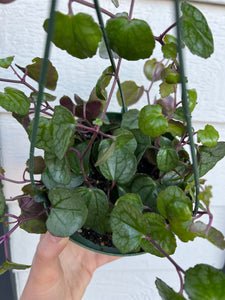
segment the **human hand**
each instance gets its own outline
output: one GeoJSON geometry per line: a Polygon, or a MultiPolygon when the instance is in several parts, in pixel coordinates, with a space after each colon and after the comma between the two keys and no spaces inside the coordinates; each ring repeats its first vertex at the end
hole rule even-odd
{"type": "Polygon", "coordinates": [[[95,270],[99,267],[118,258],[119,257],[110,256],[97,253],[90,251],[79,246],[70,241],[69,238],[61,238],[52,236],[49,232],[41,236],[34,258],[29,277],[21,297],[20,300],[80,300],[82,297],[92,277],[95,270]]]}

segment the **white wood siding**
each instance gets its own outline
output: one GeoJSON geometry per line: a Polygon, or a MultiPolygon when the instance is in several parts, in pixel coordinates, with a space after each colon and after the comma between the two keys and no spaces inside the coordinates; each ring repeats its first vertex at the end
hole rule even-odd
{"type": "MultiPolygon", "coordinates": [[[[186,54],[186,69],[189,80],[188,87],[198,89],[198,106],[193,115],[193,121],[196,128],[204,128],[206,123],[213,124],[220,133],[221,140],[225,140],[225,65],[224,58],[225,36],[225,0],[209,1],[205,0],[200,4],[195,3],[204,13],[212,29],[215,40],[215,53],[207,60],[194,56],[189,53],[186,54]],[[214,5],[208,3],[213,1],[214,5]]],[[[174,269],[167,260],[147,255],[133,258],[125,258],[112,263],[97,270],[91,283],[84,297],[85,300],[146,300],[155,300],[159,299],[154,283],[156,276],[166,281],[177,290],[179,284],[179,280],[174,269]]],[[[43,22],[47,15],[49,1],[43,0],[20,0],[8,5],[0,5],[0,59],[14,54],[16,63],[22,66],[29,64],[34,57],[42,57],[45,37],[42,27],[43,22]]],[[[67,55],[64,51],[52,47],[52,53],[51,60],[58,70],[59,74],[59,83],[55,94],[60,96],[65,94],[71,96],[76,92],[83,98],[87,98],[103,67],[108,65],[107,61],[102,61],[102,64],[96,63],[96,59],[91,60],[87,70],[86,61],[80,61],[67,55]],[[63,65],[59,65],[63,61],[63,65]]],[[[21,179],[23,169],[29,153],[27,137],[22,127],[13,120],[10,115],[1,109],[0,114],[0,141],[2,166],[7,170],[7,176],[16,179],[21,179]]],[[[225,259],[225,253],[204,240],[197,239],[187,245],[180,242],[174,258],[184,269],[202,262],[211,264],[217,267],[222,267],[225,259]]],[[[158,35],[173,22],[173,1],[136,0],[134,16],[148,20],[151,25],[154,35],[158,35]]],[[[215,216],[215,220],[213,224],[225,234],[225,199],[224,194],[225,172],[225,160],[223,160],[206,176],[209,184],[213,185],[213,193],[212,210],[215,216]]],[[[31,235],[19,229],[11,238],[12,259],[18,262],[30,264],[39,238],[37,235],[31,235]]],[[[128,64],[123,60],[121,74],[121,81],[131,79],[141,72],[143,65],[143,61],[133,62],[128,64]]],[[[28,275],[28,271],[16,272],[18,296],[20,295],[28,275]]],[[[20,188],[8,183],[4,183],[6,197],[14,195],[19,192],[20,188]]],[[[67,12],[67,0],[60,0],[58,6],[61,11],[67,12]]],[[[110,0],[101,0],[105,7],[114,8],[110,0]]],[[[142,74],[138,76],[137,83],[143,84],[147,82],[142,74]]],[[[10,210],[18,213],[18,207],[14,204],[10,204],[10,210]]],[[[130,1],[120,0],[122,12],[125,4],[130,1]]],[[[0,78],[6,75],[7,71],[0,69],[0,78]]],[[[111,110],[120,110],[116,104],[111,105],[111,110]]],[[[82,6],[74,4],[74,9],[82,6]]],[[[4,85],[0,82],[0,91],[4,85]]],[[[158,48],[153,53],[157,56],[158,48]]],[[[91,9],[87,10],[92,13],[91,9]]]]}

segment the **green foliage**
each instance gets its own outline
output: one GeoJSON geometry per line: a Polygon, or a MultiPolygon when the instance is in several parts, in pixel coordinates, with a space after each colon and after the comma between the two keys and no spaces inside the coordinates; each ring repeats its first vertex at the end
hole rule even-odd
{"type": "Polygon", "coordinates": [[[0,275],[4,274],[6,271],[17,270],[24,270],[30,268],[30,266],[29,265],[19,264],[7,261],[1,265],[0,268],[0,275]]]}
{"type": "Polygon", "coordinates": [[[7,58],[0,59],[0,67],[3,68],[7,68],[11,65],[14,58],[14,56],[9,56],[11,57],[5,57],[7,58]]]}
{"type": "Polygon", "coordinates": [[[185,298],[181,295],[177,293],[163,281],[161,279],[157,278],[155,282],[156,286],[158,290],[159,294],[163,300],[185,300],[185,298]]]}
{"type": "Polygon", "coordinates": [[[65,108],[61,106],[56,106],[54,110],[54,113],[52,119],[52,131],[54,147],[54,151],[56,155],[60,160],[64,157],[69,145],[70,145],[73,132],[75,128],[75,121],[73,116],[71,112],[70,112],[65,108]]]}
{"type": "MultiPolygon", "coordinates": [[[[97,48],[102,36],[100,29],[91,16],[83,13],[79,13],[76,15],[65,15],[60,12],[56,13],[55,27],[53,39],[53,43],[58,47],[66,51],[73,56],[82,59],[86,58],[91,57],[96,54],[97,48]]],[[[48,21],[50,20],[46,20],[43,25],[45,30],[47,31],[48,21]]]]}
{"type": "MultiPolygon", "coordinates": [[[[20,217],[13,216],[15,228],[20,227],[30,233],[44,233],[47,229],[54,235],[65,237],[70,235],[95,231],[100,237],[98,243],[102,248],[101,235],[107,232],[113,244],[121,253],[147,253],[169,259],[180,274],[185,272],[170,256],[177,250],[176,238],[186,243],[198,237],[206,239],[220,249],[225,249],[224,235],[211,225],[213,216],[210,211],[211,187],[205,185],[205,179],[200,179],[201,191],[198,195],[199,209],[193,212],[196,189],[192,170],[199,167],[199,176],[203,176],[217,164],[225,155],[225,142],[218,142],[219,134],[210,124],[196,134],[195,145],[197,152],[198,166],[193,167],[193,160],[189,156],[186,146],[192,143],[188,132],[196,132],[186,121],[189,116],[183,108],[183,100],[180,94],[181,82],[188,79],[180,75],[181,63],[178,59],[178,39],[167,32],[179,23],[175,23],[158,36],[154,36],[147,21],[132,18],[133,1],[128,13],[124,12],[114,15],[109,11],[104,25],[100,18],[98,23],[89,15],[82,13],[73,14],[71,4],[67,15],[56,11],[55,28],[52,41],[56,46],[78,59],[92,58],[98,51],[100,58],[105,58],[103,71],[99,71],[99,64],[92,75],[97,77],[96,84],[90,88],[90,95],[85,100],[78,96],[80,87],[76,81],[76,77],[71,79],[77,88],[73,98],[66,95],[54,95],[44,92],[40,103],[40,116],[37,129],[35,147],[41,150],[41,156],[34,157],[34,170],[31,175],[36,175],[32,185],[26,178],[26,172],[30,172],[28,159],[23,178],[22,194],[13,198],[18,200],[21,210],[20,217]],[[130,61],[143,59],[143,74],[147,79],[145,86],[140,83],[143,78],[138,72],[136,81],[129,79],[129,74],[124,74],[122,58],[130,61]],[[123,107],[122,112],[110,112],[116,95],[118,104],[123,107]],[[157,41],[160,45],[161,57],[156,59],[152,56],[157,41]],[[203,223],[200,218],[208,213],[209,224],[203,223]],[[140,110],[134,107],[142,101],[147,101],[140,110]],[[127,80],[120,83],[120,75],[127,80]],[[155,86],[158,91],[154,96],[155,86]],[[113,59],[119,59],[117,64],[113,59]]],[[[5,68],[4,72],[14,71],[17,80],[6,79],[0,80],[15,84],[17,82],[27,90],[29,97],[23,92],[14,88],[6,87],[4,93],[0,93],[0,105],[12,114],[15,119],[24,127],[30,139],[37,115],[33,118],[34,112],[39,106],[37,102],[38,92],[28,77],[38,82],[43,59],[36,57],[31,64],[24,67],[16,65],[23,74],[22,78],[12,66],[14,56],[0,59],[0,67],[5,68]]],[[[205,18],[199,10],[183,0],[181,6],[182,47],[187,46],[191,52],[205,58],[213,53],[213,38],[205,18]]],[[[205,299],[205,293],[211,299],[222,299],[224,292],[224,277],[221,272],[209,266],[200,265],[186,271],[184,289],[191,299],[205,299]]],[[[185,299],[181,294],[183,290],[182,281],[179,295],[162,280],[156,279],[156,285],[162,299],[185,299]]],[[[48,59],[46,88],[55,91],[59,73],[48,59]]],[[[197,101],[197,91],[189,88],[183,95],[187,97],[190,112],[194,111],[197,101]]],[[[6,221],[5,200],[0,188],[0,214],[2,222],[6,221]]],[[[0,274],[9,269],[27,267],[7,262],[0,267],[0,274]]],[[[85,81],[91,83],[87,59],[85,81]]],[[[0,168],[0,180],[10,180],[5,177],[4,170],[0,168]]],[[[4,236],[0,238],[5,247],[8,236],[4,236]]],[[[51,20],[47,19],[44,23],[45,32],[51,20]]],[[[118,7],[120,1],[112,0],[113,4],[118,7]]]]}
{"type": "MultiPolygon", "coordinates": [[[[125,104],[127,107],[132,105],[136,103],[142,96],[144,91],[144,87],[143,86],[139,87],[134,81],[126,81],[121,84],[121,85],[123,93],[125,104]]],[[[122,106],[122,102],[119,90],[117,92],[117,99],[120,106],[122,106]]]]}
{"type": "Polygon", "coordinates": [[[185,43],[188,47],[192,53],[205,58],[209,57],[214,51],[214,45],[212,33],[204,16],[198,9],[190,4],[186,1],[182,3],[181,7],[183,14],[183,16],[181,20],[182,24],[182,33],[183,39],[185,43]]]}
{"type": "Polygon", "coordinates": [[[162,116],[162,108],[158,105],[152,106],[154,105],[147,105],[142,108],[140,112],[138,120],[139,120],[139,127],[144,134],[152,137],[156,137],[160,135],[165,133],[168,127],[168,122],[166,118],[162,116]]]}
{"type": "Polygon", "coordinates": [[[204,264],[199,264],[194,267],[187,270],[185,274],[185,279],[184,288],[186,293],[187,293],[191,300],[198,300],[202,299],[209,300],[213,299],[217,300],[224,299],[225,291],[225,275],[222,271],[215,268],[211,266],[204,264]]]}
{"type": "Polygon", "coordinates": [[[29,111],[30,106],[30,102],[27,96],[21,91],[17,89],[13,88],[6,87],[4,90],[4,93],[0,92],[0,106],[1,106],[6,110],[10,112],[16,113],[22,115],[27,115],[29,111]]]}
{"type": "Polygon", "coordinates": [[[198,141],[202,143],[204,145],[208,147],[212,147],[216,146],[217,142],[219,138],[219,135],[216,129],[211,125],[206,125],[204,129],[205,130],[199,130],[198,133],[198,141]]]}
{"type": "Polygon", "coordinates": [[[63,188],[57,188],[50,191],[48,195],[51,202],[52,207],[48,218],[46,224],[48,230],[51,234],[59,236],[64,237],[71,235],[75,232],[85,223],[87,216],[88,211],[84,201],[79,195],[79,194],[74,191],[63,188]]]}
{"type": "Polygon", "coordinates": [[[149,26],[145,21],[137,19],[128,20],[128,19],[123,16],[108,20],[106,27],[107,34],[109,39],[110,47],[120,56],[128,60],[137,60],[142,59],[149,58],[152,53],[155,46],[155,41],[151,30],[149,26]]]}
{"type": "MultiPolygon", "coordinates": [[[[39,82],[40,74],[43,61],[43,59],[38,57],[37,57],[32,60],[33,64],[28,65],[25,67],[17,66],[21,71],[27,74],[27,76],[28,76],[38,82],[39,82]]],[[[48,65],[46,81],[45,85],[46,87],[47,88],[51,90],[55,90],[57,85],[58,75],[57,71],[50,61],[48,61],[48,65]]]]}

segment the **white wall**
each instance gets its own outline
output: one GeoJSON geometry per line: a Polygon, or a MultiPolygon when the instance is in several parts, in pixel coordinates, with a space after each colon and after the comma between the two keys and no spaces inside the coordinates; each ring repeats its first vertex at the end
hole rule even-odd
{"type": "MultiPolygon", "coordinates": [[[[189,88],[196,88],[198,92],[198,106],[193,116],[193,121],[196,129],[204,127],[205,123],[213,124],[220,133],[221,140],[225,140],[225,94],[224,90],[225,76],[224,50],[225,40],[225,6],[196,4],[206,16],[214,35],[215,41],[215,52],[208,61],[186,53],[186,67],[189,79],[189,88]]],[[[156,276],[161,278],[177,289],[179,282],[177,275],[170,263],[165,260],[147,254],[133,258],[125,258],[98,269],[84,297],[85,300],[100,300],[159,299],[154,283],[156,276]]],[[[0,58],[13,55],[17,64],[24,66],[31,63],[32,58],[43,55],[43,47],[45,36],[42,25],[47,15],[49,1],[41,0],[18,0],[9,5],[0,5],[0,58]]],[[[102,70],[102,66],[107,66],[107,60],[97,64],[96,59],[91,60],[87,70],[84,66],[87,61],[80,61],[67,55],[62,51],[53,47],[51,60],[58,70],[59,74],[59,84],[55,94],[60,96],[65,94],[71,96],[76,92],[83,98],[87,98],[95,82],[102,70]]],[[[29,151],[27,138],[22,128],[9,115],[1,109],[0,114],[0,134],[1,156],[2,165],[7,171],[6,176],[20,180],[29,151]]],[[[223,267],[225,256],[225,252],[217,249],[204,240],[198,239],[184,246],[180,241],[174,258],[184,269],[202,262],[211,264],[217,267],[223,267]]],[[[136,0],[134,16],[143,18],[154,24],[152,28],[154,35],[158,35],[173,22],[173,1],[136,0]]],[[[225,159],[217,165],[215,170],[207,175],[208,183],[213,185],[213,193],[212,210],[215,216],[214,226],[220,229],[225,235],[225,203],[224,199],[225,159]]],[[[38,235],[30,235],[19,229],[12,237],[11,244],[13,255],[12,260],[30,265],[38,239],[38,235]]],[[[128,64],[123,60],[121,75],[121,81],[130,79],[143,69],[143,61],[133,62],[128,64]]],[[[18,296],[20,295],[29,271],[16,271],[18,296]]],[[[19,192],[20,187],[16,188],[10,184],[5,184],[5,193],[7,198],[19,192]]],[[[67,0],[60,0],[58,9],[67,12],[67,0]]],[[[103,7],[114,8],[110,0],[102,0],[103,7]]],[[[137,81],[141,84],[146,84],[145,76],[139,75],[137,81]]],[[[16,204],[10,204],[10,210],[19,212],[16,204]]],[[[6,71],[0,68],[0,78],[6,76],[6,71]]],[[[120,0],[122,10],[128,0],[120,0]]],[[[119,110],[116,103],[110,106],[112,110],[119,110]]],[[[225,0],[213,2],[225,4],[225,0]]],[[[74,4],[74,9],[82,6],[74,4]]],[[[0,82],[0,91],[4,85],[0,82]]],[[[205,3],[210,1],[196,1],[205,3]]],[[[157,55],[157,49],[154,54],[157,55]]],[[[92,13],[91,9],[87,10],[92,13]]]]}

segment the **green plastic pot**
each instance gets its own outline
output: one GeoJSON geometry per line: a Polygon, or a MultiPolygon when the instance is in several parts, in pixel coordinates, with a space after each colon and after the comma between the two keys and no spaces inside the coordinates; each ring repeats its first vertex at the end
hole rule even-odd
{"type": "Polygon", "coordinates": [[[83,237],[78,233],[74,233],[70,238],[71,241],[80,246],[89,250],[99,253],[114,256],[124,256],[122,257],[129,256],[135,256],[145,254],[144,250],[136,253],[130,253],[122,254],[117,248],[113,247],[101,246],[97,244],[96,244],[89,240],[83,237]]]}

